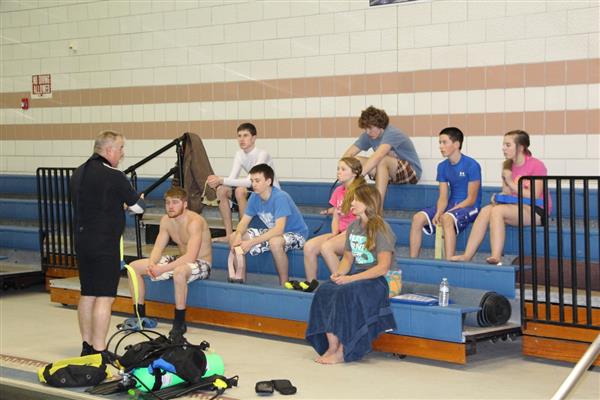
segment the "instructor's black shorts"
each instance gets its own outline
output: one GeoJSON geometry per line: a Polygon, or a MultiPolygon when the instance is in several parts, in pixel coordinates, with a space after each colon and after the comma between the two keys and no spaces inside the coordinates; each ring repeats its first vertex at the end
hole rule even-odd
{"type": "Polygon", "coordinates": [[[81,234],[77,236],[76,245],[80,284],[81,284],[81,296],[106,297],[116,297],[120,276],[120,238],[110,237],[106,235],[90,234],[81,234]]]}

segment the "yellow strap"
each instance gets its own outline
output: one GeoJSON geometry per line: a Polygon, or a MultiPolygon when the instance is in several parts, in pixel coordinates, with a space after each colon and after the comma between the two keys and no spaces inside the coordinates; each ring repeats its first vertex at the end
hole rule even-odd
{"type": "Polygon", "coordinates": [[[218,389],[226,389],[228,388],[228,384],[223,380],[219,378],[217,378],[213,383],[214,386],[218,389]]]}
{"type": "Polygon", "coordinates": [[[138,290],[139,283],[137,277],[137,275],[131,266],[124,262],[124,241],[122,235],[120,242],[120,248],[121,264],[128,272],[129,278],[132,284],[135,310],[136,315],[138,319],[139,328],[143,328],[142,321],[138,310],[139,288],[138,290]]]}
{"type": "Polygon", "coordinates": [[[435,244],[435,251],[434,258],[437,259],[441,259],[445,258],[444,239],[443,227],[441,225],[437,225],[436,227],[435,244]]]}

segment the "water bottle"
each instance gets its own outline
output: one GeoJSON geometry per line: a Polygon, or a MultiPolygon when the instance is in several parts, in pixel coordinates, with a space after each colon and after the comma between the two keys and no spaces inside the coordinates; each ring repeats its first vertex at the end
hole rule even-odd
{"type": "Polygon", "coordinates": [[[449,286],[447,278],[443,278],[440,284],[439,289],[439,306],[446,307],[448,306],[449,302],[449,286]]]}

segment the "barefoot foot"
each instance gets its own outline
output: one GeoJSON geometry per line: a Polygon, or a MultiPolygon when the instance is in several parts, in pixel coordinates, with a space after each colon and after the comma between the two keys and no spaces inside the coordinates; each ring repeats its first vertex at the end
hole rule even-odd
{"type": "Polygon", "coordinates": [[[488,264],[495,265],[502,265],[501,260],[498,259],[498,258],[491,256],[485,259],[488,264]]]}
{"type": "Polygon", "coordinates": [[[332,349],[330,346],[327,351],[315,359],[314,361],[318,363],[324,363],[321,361],[325,358],[326,358],[330,357],[336,353],[337,349],[332,349]]]}
{"type": "Polygon", "coordinates": [[[329,365],[333,364],[342,363],[344,362],[343,353],[337,352],[333,354],[326,357],[327,356],[322,356],[319,362],[321,364],[325,364],[329,365]]]}
{"type": "Polygon", "coordinates": [[[221,237],[216,237],[211,239],[213,243],[228,243],[229,239],[228,236],[223,236],[221,237]]]}

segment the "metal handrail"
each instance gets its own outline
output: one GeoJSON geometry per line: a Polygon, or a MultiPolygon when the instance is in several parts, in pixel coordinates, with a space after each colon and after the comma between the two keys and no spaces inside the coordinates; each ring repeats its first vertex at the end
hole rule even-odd
{"type": "MultiPolygon", "coordinates": [[[[141,194],[147,195],[172,175],[178,173],[179,179],[179,183],[183,188],[183,157],[185,138],[190,134],[186,131],[182,136],[175,139],[169,143],[123,171],[125,175],[130,174],[131,176],[131,184],[137,192],[137,169],[173,147],[176,147],[177,161],[175,166],[153,184],[144,190],[141,194]]],[[[135,214],[134,219],[135,219],[136,249],[137,257],[142,258],[142,245],[141,240],[142,218],[140,214],[135,214]]]]}
{"type": "Polygon", "coordinates": [[[590,183],[600,187],[600,176],[522,176],[518,182],[518,215],[519,267],[521,306],[521,318],[523,328],[530,322],[600,330],[600,324],[592,320],[592,289],[599,282],[592,278],[593,263],[597,262],[597,255],[600,248],[600,236],[596,242],[592,240],[592,219],[597,219],[600,226],[600,198],[596,194],[598,205],[591,201],[590,183]],[[535,191],[536,181],[538,185],[542,184],[543,202],[543,209],[548,211],[550,203],[549,183],[556,183],[556,196],[552,213],[556,223],[556,232],[551,235],[548,214],[541,225],[536,223],[536,215],[534,207],[524,208],[525,200],[532,204],[536,201],[535,191]],[[526,281],[525,253],[529,250],[531,261],[531,315],[527,315],[525,293],[526,281]],[[552,270],[550,264],[551,257],[556,258],[558,283],[551,283],[552,270]],[[523,191],[525,182],[528,182],[532,199],[524,199],[523,191]],[[558,305],[551,297],[551,287],[556,287],[558,291],[558,305]],[[580,194],[576,194],[576,185],[580,183],[584,191],[580,194]],[[525,227],[524,220],[526,212],[530,219],[530,226],[525,227]],[[585,291],[584,302],[577,298],[580,290],[585,291]],[[555,305],[558,312],[558,319],[553,317],[551,311],[555,305]],[[582,218],[579,227],[576,220],[579,214],[582,218]],[[529,245],[526,247],[526,233],[529,233],[529,245]],[[596,216],[592,216],[592,207],[596,207],[596,216]],[[544,294],[537,294],[540,287],[544,289],[544,294]],[[578,276],[578,265],[581,265],[582,273],[578,276]],[[542,229],[542,235],[538,231],[538,227],[542,229]],[[583,248],[581,252],[577,252],[579,247],[583,248]]]}
{"type": "Polygon", "coordinates": [[[563,382],[552,398],[552,400],[560,400],[565,399],[586,371],[600,354],[600,333],[595,339],[567,377],[563,382]]]}
{"type": "Polygon", "coordinates": [[[39,167],[36,171],[37,199],[38,209],[38,232],[42,269],[45,273],[49,267],[58,267],[75,268],[72,211],[70,187],[70,180],[75,168],[59,167],[54,168],[48,167],[39,167]]]}
{"type": "MultiPolygon", "coordinates": [[[[61,267],[72,268],[76,266],[75,259],[73,231],[72,206],[70,188],[70,178],[76,168],[55,168],[39,167],[36,172],[38,203],[39,241],[43,269],[45,270],[49,267],[61,267]]],[[[130,175],[131,184],[137,192],[137,169],[173,147],[176,147],[177,159],[177,164],[164,175],[145,189],[140,194],[148,195],[171,176],[178,173],[179,185],[183,187],[183,158],[185,143],[188,133],[186,132],[158,150],[126,169],[123,173],[130,175]]],[[[142,223],[140,215],[135,215],[136,246],[138,259],[142,257],[141,234],[142,223]]]]}
{"type": "Polygon", "coordinates": [[[171,148],[171,147],[176,146],[177,148],[178,159],[179,159],[180,153],[181,143],[184,142],[185,138],[189,133],[187,132],[182,135],[182,136],[175,139],[169,143],[148,156],[136,163],[132,165],[122,172],[126,174],[133,172],[143,165],[150,161],[171,148]]]}

